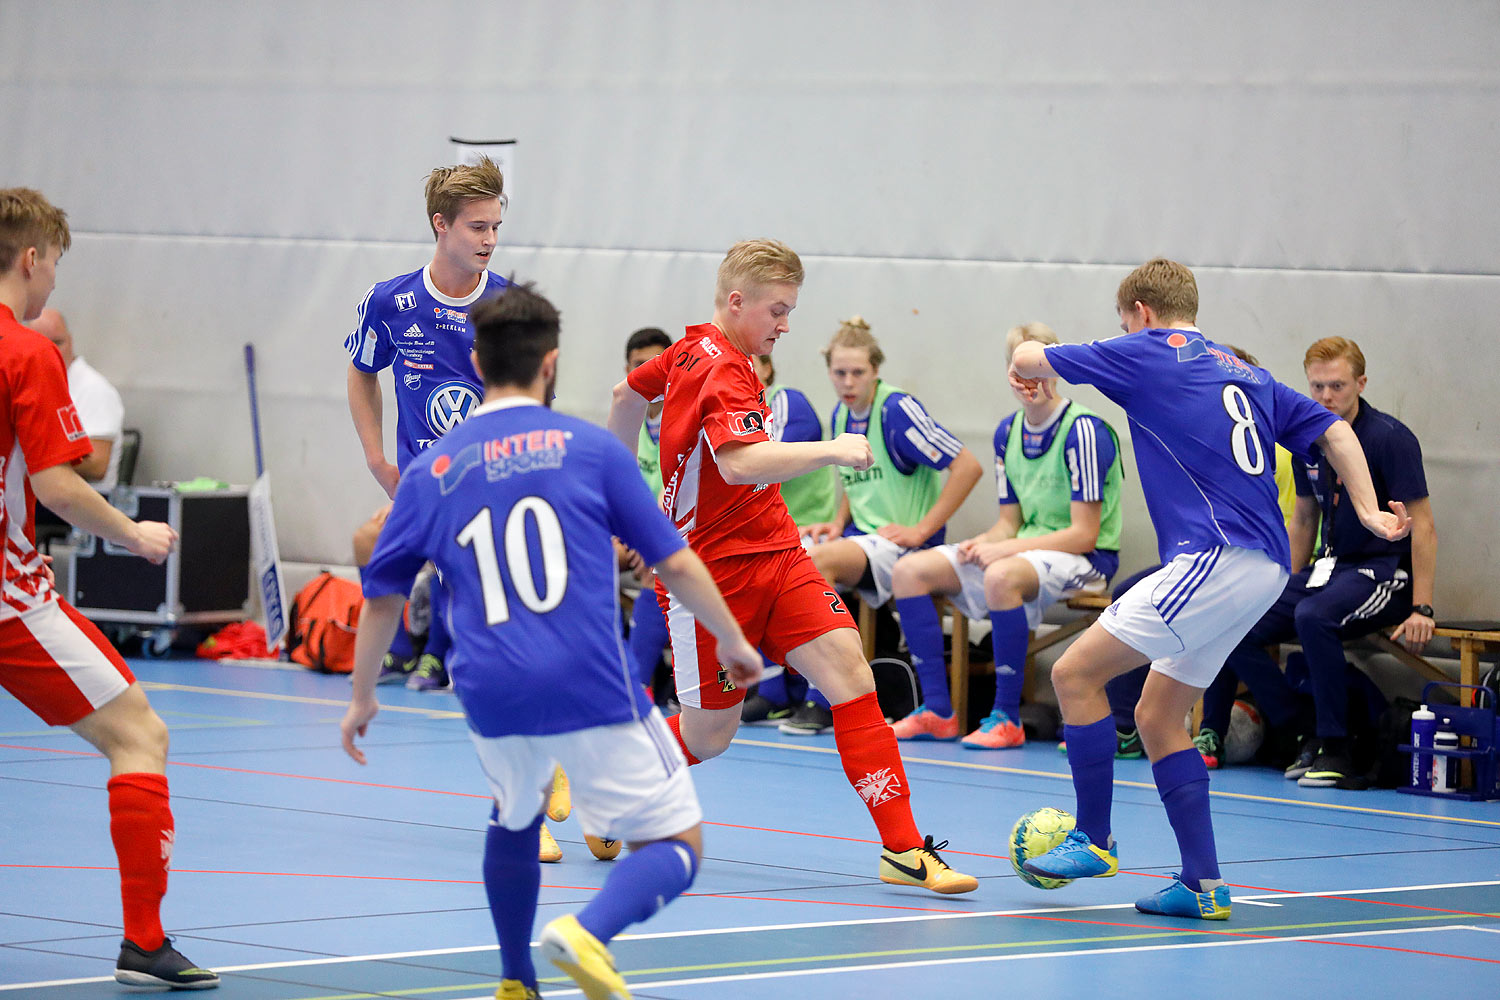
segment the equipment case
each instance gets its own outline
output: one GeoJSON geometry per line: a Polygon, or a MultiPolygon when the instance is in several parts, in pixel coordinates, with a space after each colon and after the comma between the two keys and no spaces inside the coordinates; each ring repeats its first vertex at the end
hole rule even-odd
{"type": "Polygon", "coordinates": [[[69,557],[68,601],[86,617],[93,621],[147,626],[170,631],[181,625],[240,621],[252,614],[249,574],[250,542],[247,488],[239,487],[185,493],[168,486],[117,489],[110,498],[111,504],[133,519],[166,522],[178,532],[179,541],[164,563],[156,565],[96,536],[75,534],[75,546],[69,557]]]}

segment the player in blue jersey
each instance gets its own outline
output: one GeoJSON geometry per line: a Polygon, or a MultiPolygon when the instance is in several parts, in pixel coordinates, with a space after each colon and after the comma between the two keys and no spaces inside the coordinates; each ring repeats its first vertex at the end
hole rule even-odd
{"type": "MultiPolygon", "coordinates": [[[[352,361],[346,378],[349,407],[368,467],[388,496],[394,496],[400,473],[414,457],[462,420],[478,405],[482,392],[469,360],[473,331],[467,315],[472,306],[503,291],[507,280],[487,270],[505,207],[502,174],[487,156],[476,164],[435,168],[428,176],[425,192],[428,221],[437,243],[431,261],[421,269],[372,285],[359,305],[357,324],[344,343],[352,361]],[[392,464],[384,454],[383,396],[378,373],[393,367],[398,458],[392,464]]],[[[421,657],[416,657],[404,629],[400,630],[383,672],[382,683],[403,682],[420,691],[447,687],[448,680],[443,661],[449,644],[442,608],[446,591],[435,583],[430,630],[421,657]]]]}
{"type": "Polygon", "coordinates": [[[1127,412],[1146,503],[1157,534],[1163,567],[1125,593],[1059,658],[1051,674],[1061,707],[1077,802],[1077,827],[1060,846],[1023,864],[1033,874],[1059,879],[1116,875],[1118,859],[1110,822],[1116,731],[1104,690],[1107,681],[1149,659],[1151,667],[1135,716],[1157,787],[1182,854],[1182,870],[1170,886],[1135,903],[1142,912],[1208,919],[1228,919],[1231,897],[1218,869],[1209,805],[1207,769],[1181,722],[1237,643],[1279,596],[1288,578],[1289,543],[1277,502],[1273,442],[1306,456],[1315,444],[1341,476],[1361,523],[1374,534],[1394,541],[1410,531],[1411,521],[1400,502],[1381,512],[1362,450],[1354,433],[1332,413],[1206,338],[1196,327],[1198,289],[1190,269],[1159,257],[1134,270],[1119,286],[1116,305],[1125,336],[1083,345],[1021,344],[1011,358],[1010,384],[1027,399],[1047,393],[1051,377],[1092,384],[1127,412]]]}
{"type": "Polygon", "coordinates": [[[379,663],[415,574],[430,559],[453,585],[450,612],[455,632],[450,671],[495,801],[482,863],[490,907],[500,944],[504,978],[496,997],[507,1000],[538,996],[529,945],[539,893],[538,836],[555,765],[563,765],[571,776],[577,809],[587,827],[629,842],[633,852],[614,868],[600,893],[577,914],[553,919],[541,933],[542,954],[575,979],[589,997],[629,997],[606,946],[623,927],[648,917],[692,883],[701,857],[701,810],[677,742],[633,676],[621,637],[614,536],[637,551],[716,638],[719,661],[736,684],[752,683],[760,674],[760,657],[741,632],[700,559],[686,547],[641,479],[634,458],[602,428],[548,409],[557,372],[559,321],[552,304],[523,285],[506,294],[475,309],[475,366],[483,373],[484,397],[471,416],[408,466],[364,576],[365,606],[356,643],[352,702],[341,725],[344,748],[360,764],[366,757],[355,744],[379,710],[375,695],[379,663]]]}

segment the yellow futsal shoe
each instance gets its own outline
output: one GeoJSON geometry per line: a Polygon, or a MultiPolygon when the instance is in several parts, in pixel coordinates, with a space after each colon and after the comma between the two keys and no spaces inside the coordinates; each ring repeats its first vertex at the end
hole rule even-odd
{"type": "Polygon", "coordinates": [[[569,782],[567,776],[561,767],[556,767],[554,774],[553,787],[546,810],[547,817],[554,822],[561,822],[567,819],[571,812],[571,796],[569,782]]]}
{"type": "Polygon", "coordinates": [[[929,834],[921,846],[899,853],[884,849],[879,866],[879,878],[890,884],[922,887],[941,894],[959,894],[974,891],[978,885],[976,878],[953,871],[939,856],[938,851],[947,847],[947,840],[937,845],[929,834]]]}
{"type": "Polygon", "coordinates": [[[618,857],[623,846],[621,841],[600,838],[590,834],[585,834],[586,844],[595,858],[602,861],[611,861],[618,857]]]}
{"type": "Polygon", "coordinates": [[[562,850],[544,822],[540,828],[539,861],[543,863],[554,863],[562,860],[562,850]]]}
{"type": "Polygon", "coordinates": [[[534,988],[525,986],[520,980],[507,979],[501,981],[500,985],[495,994],[496,1000],[540,1000],[540,993],[534,988]]]}
{"type": "Polygon", "coordinates": [[[578,923],[572,914],[552,920],[544,929],[539,940],[541,955],[571,977],[590,1000],[630,1000],[631,996],[622,977],[617,972],[610,952],[602,943],[578,923]]]}

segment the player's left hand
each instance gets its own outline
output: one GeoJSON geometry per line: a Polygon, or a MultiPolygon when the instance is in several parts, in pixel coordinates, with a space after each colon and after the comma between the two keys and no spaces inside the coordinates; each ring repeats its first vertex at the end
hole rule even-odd
{"type": "Polygon", "coordinates": [[[1361,517],[1362,524],[1374,534],[1388,541],[1397,541],[1407,536],[1412,529],[1413,521],[1402,502],[1392,500],[1389,504],[1391,512],[1376,512],[1368,518],[1361,517]]]}
{"type": "Polygon", "coordinates": [[[964,549],[960,548],[960,557],[962,561],[985,568],[1001,559],[1006,558],[1014,554],[1009,540],[997,542],[979,542],[971,546],[965,555],[964,549]]]}
{"type": "Polygon", "coordinates": [[[918,528],[891,523],[883,526],[877,530],[877,535],[893,542],[904,549],[918,548],[930,537],[930,533],[925,534],[918,528]]]}
{"type": "Polygon", "coordinates": [[[356,746],[354,741],[356,736],[365,737],[369,724],[379,711],[378,701],[372,698],[367,701],[355,699],[351,701],[345,716],[340,724],[343,748],[348,755],[359,764],[364,765],[367,761],[364,752],[356,746]]]}
{"type": "Polygon", "coordinates": [[[736,642],[717,642],[717,658],[726,671],[728,678],[738,687],[743,688],[758,682],[763,674],[763,661],[759,652],[741,635],[736,642]]]}
{"type": "Polygon", "coordinates": [[[56,580],[52,565],[54,558],[49,554],[42,554],[43,568],[49,585],[55,589],[56,585],[56,580]]]}
{"type": "Polygon", "coordinates": [[[1394,641],[1400,641],[1411,653],[1419,653],[1432,638],[1436,622],[1431,618],[1414,611],[1405,621],[1394,630],[1390,637],[1394,641]]]}

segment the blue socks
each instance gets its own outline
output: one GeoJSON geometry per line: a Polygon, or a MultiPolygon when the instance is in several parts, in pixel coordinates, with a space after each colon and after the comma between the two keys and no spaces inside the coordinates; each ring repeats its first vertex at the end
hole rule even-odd
{"type": "Polygon", "coordinates": [[[896,599],[895,604],[920,685],[923,703],[927,709],[944,718],[953,714],[944,653],[944,640],[941,622],[931,596],[923,596],[896,599]]]}
{"type": "Polygon", "coordinates": [[[783,672],[760,682],[757,690],[760,695],[776,706],[783,707],[790,703],[787,685],[787,675],[783,669],[783,672]]]}
{"type": "Polygon", "coordinates": [[[540,815],[523,831],[510,831],[496,823],[497,811],[492,807],[483,860],[483,876],[491,914],[499,942],[503,976],[535,988],[537,980],[531,957],[530,940],[536,913],[541,876],[540,864],[538,860],[540,815]]]}
{"type": "Polygon", "coordinates": [[[643,590],[633,605],[628,644],[629,654],[638,682],[647,688],[652,685],[656,667],[669,640],[668,624],[653,590],[643,590]]]}
{"type": "Polygon", "coordinates": [[[389,647],[388,652],[399,660],[410,660],[416,654],[406,626],[405,613],[397,618],[397,628],[389,647]]]}
{"type": "Polygon", "coordinates": [[[1116,737],[1113,717],[1106,716],[1094,723],[1080,726],[1064,725],[1064,734],[1076,796],[1076,826],[1098,847],[1107,849],[1111,828],[1112,787],[1116,737]]]}
{"type": "Polygon", "coordinates": [[[579,923],[602,943],[607,943],[627,926],[647,919],[690,886],[698,869],[698,858],[690,846],[678,840],[664,840],[647,844],[616,863],[603,888],[577,916],[579,923]]]}
{"type": "Polygon", "coordinates": [[[447,589],[435,573],[431,582],[431,619],[427,640],[423,650],[424,654],[429,653],[445,661],[451,645],[451,640],[447,630],[447,619],[449,596],[447,589]]]}
{"type": "MultiPolygon", "coordinates": [[[[992,638],[996,685],[994,709],[1007,715],[1010,720],[1018,722],[1027,650],[1029,639],[1027,618],[1024,605],[1016,608],[1003,611],[991,610],[989,615],[992,625],[992,638]]],[[[1070,738],[1068,744],[1071,755],[1073,745],[1070,738]]]]}
{"type": "MultiPolygon", "coordinates": [[[[1200,879],[1220,879],[1209,804],[1209,776],[1201,756],[1196,749],[1191,747],[1162,758],[1152,765],[1153,776],[1170,823],[1178,841],[1182,862],[1181,880],[1190,889],[1201,892],[1200,879]]],[[[1068,746],[1071,759],[1074,745],[1070,736],[1068,746]]]]}

